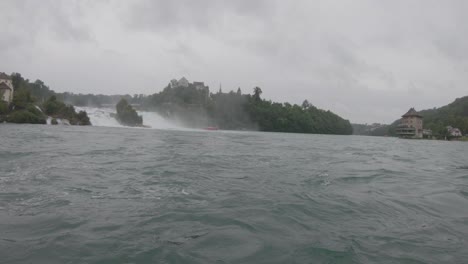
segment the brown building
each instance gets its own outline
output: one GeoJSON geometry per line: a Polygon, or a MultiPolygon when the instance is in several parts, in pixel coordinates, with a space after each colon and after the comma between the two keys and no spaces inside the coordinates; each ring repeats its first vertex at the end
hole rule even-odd
{"type": "Polygon", "coordinates": [[[407,113],[402,116],[401,122],[397,127],[396,133],[401,137],[406,138],[423,138],[423,117],[413,108],[411,108],[407,113]]]}

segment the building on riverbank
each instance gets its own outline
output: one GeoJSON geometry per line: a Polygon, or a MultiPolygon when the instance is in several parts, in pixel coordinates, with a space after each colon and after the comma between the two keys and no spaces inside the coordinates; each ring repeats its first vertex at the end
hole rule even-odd
{"type": "Polygon", "coordinates": [[[13,98],[14,89],[12,84],[12,80],[10,76],[2,72],[0,72],[0,100],[10,103],[12,102],[13,98]]]}
{"type": "Polygon", "coordinates": [[[401,123],[397,126],[396,133],[402,138],[423,138],[423,118],[414,108],[410,108],[408,112],[402,116],[401,123]]]}
{"type": "Polygon", "coordinates": [[[448,126],[446,127],[448,135],[451,137],[462,137],[463,135],[460,129],[459,128],[455,128],[451,126],[448,126]]]}

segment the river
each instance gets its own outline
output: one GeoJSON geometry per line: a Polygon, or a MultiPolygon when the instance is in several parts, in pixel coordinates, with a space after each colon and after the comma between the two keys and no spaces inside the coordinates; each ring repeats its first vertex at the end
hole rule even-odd
{"type": "Polygon", "coordinates": [[[468,144],[461,142],[428,141],[378,137],[338,136],[250,132],[187,130],[172,124],[156,129],[93,126],[87,127],[0,124],[0,263],[466,263],[468,256],[468,144]]]}

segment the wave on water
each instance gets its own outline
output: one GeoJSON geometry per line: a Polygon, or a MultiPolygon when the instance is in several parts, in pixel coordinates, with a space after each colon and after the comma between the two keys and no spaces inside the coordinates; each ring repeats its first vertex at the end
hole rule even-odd
{"type": "MultiPolygon", "coordinates": [[[[115,114],[115,109],[109,108],[82,107],[81,107],[75,107],[77,111],[86,111],[88,115],[93,126],[114,127],[125,127],[118,122],[111,114],[115,114]]],[[[166,119],[161,116],[155,112],[137,111],[139,115],[143,116],[143,125],[147,126],[154,129],[184,129],[184,126],[166,119]]]]}

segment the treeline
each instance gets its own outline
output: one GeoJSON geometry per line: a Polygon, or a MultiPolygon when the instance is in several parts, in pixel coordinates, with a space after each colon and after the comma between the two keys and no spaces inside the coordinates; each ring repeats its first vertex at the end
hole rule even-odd
{"type": "Polygon", "coordinates": [[[126,101],[131,104],[140,104],[147,99],[147,96],[142,94],[128,95],[130,94],[120,95],[86,94],[78,94],[66,92],[62,93],[57,93],[56,96],[61,100],[69,104],[76,106],[102,107],[115,106],[123,97],[126,101]]]}
{"type": "MultiPolygon", "coordinates": [[[[280,132],[331,134],[340,134],[347,135],[352,134],[353,129],[350,122],[331,112],[316,108],[306,100],[301,105],[275,102],[261,98],[262,91],[260,87],[255,87],[252,94],[243,94],[239,87],[236,92],[232,91],[225,93],[220,89],[215,93],[210,93],[209,88],[193,85],[173,87],[169,85],[160,92],[147,96],[141,94],[129,95],[103,95],[64,93],[57,93],[52,90],[41,81],[30,82],[19,74],[12,74],[15,91],[14,107],[25,108],[17,105],[19,101],[26,100],[28,106],[37,105],[43,110],[46,105],[64,104],[53,114],[59,118],[60,113],[72,113],[70,106],[114,107],[122,99],[140,110],[155,111],[167,118],[177,120],[191,127],[201,128],[211,126],[229,130],[254,130],[280,132]]],[[[85,123],[87,116],[76,112],[76,116],[66,115],[69,120],[77,120],[77,124],[85,123]]],[[[132,112],[131,117],[136,119],[135,126],[140,123],[132,112]]],[[[41,118],[38,123],[45,122],[41,118]]],[[[31,106],[29,112],[34,112],[31,106]]]]}
{"type": "Polygon", "coordinates": [[[0,104],[0,121],[16,123],[46,124],[48,116],[52,117],[52,123],[57,123],[56,119],[67,119],[71,125],[89,125],[91,124],[86,112],[82,111],[76,112],[74,107],[72,105],[68,105],[57,99],[55,92],[45,85],[42,81],[38,80],[31,82],[27,79],[25,79],[18,73],[14,73],[11,75],[14,91],[13,100],[11,104],[1,101],[0,104]]]}
{"type": "Polygon", "coordinates": [[[388,136],[389,134],[389,125],[383,124],[376,123],[372,124],[352,124],[353,130],[353,135],[357,135],[376,136],[388,136]]]}
{"type": "Polygon", "coordinates": [[[261,98],[262,91],[260,87],[255,87],[252,94],[243,94],[239,87],[236,92],[223,93],[221,89],[216,93],[209,93],[209,89],[197,89],[193,84],[186,87],[172,87],[168,86],[161,92],[151,95],[141,106],[146,109],[154,110],[169,118],[174,118],[195,127],[210,126],[216,126],[222,129],[245,130],[253,129],[262,131],[330,134],[352,134],[352,128],[350,122],[331,112],[318,109],[305,100],[301,106],[287,103],[276,103],[261,98]]]}
{"type": "Polygon", "coordinates": [[[142,94],[134,94],[133,96],[128,94],[124,95],[114,95],[92,94],[77,94],[68,92],[58,93],[48,87],[43,81],[39,80],[32,82],[29,80],[22,77],[20,73],[14,73],[11,75],[13,84],[15,91],[20,90],[27,90],[37,103],[42,103],[52,96],[55,96],[57,100],[61,101],[68,105],[79,106],[101,107],[110,105],[114,106],[123,98],[132,104],[141,104],[147,97],[142,94]]]}

